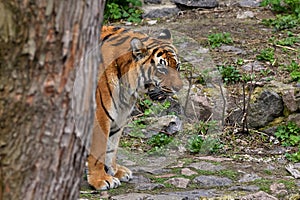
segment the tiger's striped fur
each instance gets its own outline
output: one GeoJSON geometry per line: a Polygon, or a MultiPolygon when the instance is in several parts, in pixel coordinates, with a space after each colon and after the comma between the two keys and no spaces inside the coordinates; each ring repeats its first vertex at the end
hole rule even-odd
{"type": "Polygon", "coordinates": [[[126,123],[128,117],[134,105],[139,92],[151,92],[159,94],[158,96],[175,92],[181,89],[183,85],[179,75],[179,62],[176,49],[171,42],[171,33],[167,30],[163,30],[161,35],[157,38],[152,38],[142,33],[127,30],[127,29],[110,26],[106,26],[102,27],[101,42],[102,40],[101,49],[103,60],[103,64],[100,69],[96,97],[97,106],[94,124],[94,130],[92,138],[90,153],[88,159],[88,183],[98,190],[114,188],[120,185],[120,181],[129,181],[132,177],[132,173],[128,168],[116,164],[116,158],[117,150],[123,127],[126,123]]]}

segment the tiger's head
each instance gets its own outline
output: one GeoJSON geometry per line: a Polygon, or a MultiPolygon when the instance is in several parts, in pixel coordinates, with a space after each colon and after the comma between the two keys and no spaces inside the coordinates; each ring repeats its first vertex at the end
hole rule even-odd
{"type": "Polygon", "coordinates": [[[177,56],[177,50],[172,44],[170,31],[166,29],[162,31],[160,35],[157,39],[151,38],[140,39],[138,38],[133,38],[130,42],[134,59],[143,66],[142,70],[142,74],[144,86],[148,91],[150,97],[155,100],[161,100],[169,95],[179,91],[183,86],[183,84],[179,74],[180,64],[179,58],[177,56]]]}

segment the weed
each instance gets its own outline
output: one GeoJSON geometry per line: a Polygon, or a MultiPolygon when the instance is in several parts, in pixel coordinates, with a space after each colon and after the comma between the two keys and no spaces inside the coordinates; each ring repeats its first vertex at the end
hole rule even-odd
{"type": "Polygon", "coordinates": [[[263,20],[264,25],[269,25],[274,27],[276,31],[277,30],[280,30],[293,28],[300,25],[300,7],[299,0],[282,0],[284,1],[278,0],[264,0],[261,2],[261,6],[270,6],[273,11],[277,13],[282,13],[277,15],[275,19],[271,19],[263,20]]]}
{"type": "Polygon", "coordinates": [[[105,21],[114,20],[126,19],[128,21],[137,23],[141,21],[142,10],[139,8],[142,6],[142,2],[139,0],[127,0],[123,1],[119,0],[108,0],[105,8],[104,17],[105,21]]]}
{"type": "Polygon", "coordinates": [[[231,37],[230,33],[214,33],[216,34],[211,34],[208,36],[208,40],[209,44],[212,48],[220,47],[222,43],[223,44],[229,44],[233,43],[233,41],[231,37]]]}
{"type": "Polygon", "coordinates": [[[203,143],[204,140],[203,139],[200,135],[195,135],[191,137],[188,141],[188,150],[192,153],[199,153],[201,150],[203,143]]]}
{"type": "Polygon", "coordinates": [[[275,133],[275,135],[282,144],[284,146],[291,146],[298,147],[298,151],[294,153],[289,154],[286,154],[286,158],[291,161],[294,162],[299,162],[300,160],[300,134],[299,136],[300,131],[300,127],[297,126],[296,123],[292,122],[288,122],[288,124],[286,125],[282,125],[278,127],[275,133]]]}
{"type": "Polygon", "coordinates": [[[274,56],[274,49],[272,48],[265,48],[267,49],[263,49],[260,53],[260,54],[256,56],[257,60],[262,61],[268,61],[272,63],[273,63],[275,59],[274,56]]]}
{"type": "Polygon", "coordinates": [[[168,144],[173,141],[173,137],[169,137],[169,136],[163,133],[159,133],[159,134],[153,136],[149,139],[147,143],[153,147],[156,148],[160,148],[168,144]]]}
{"type": "Polygon", "coordinates": [[[294,36],[292,32],[288,32],[288,37],[276,41],[275,44],[285,46],[291,46],[298,42],[300,42],[300,37],[298,37],[294,36]]]}
{"type": "Polygon", "coordinates": [[[202,136],[198,135],[194,135],[189,139],[188,140],[187,149],[188,149],[190,153],[214,153],[218,151],[222,148],[223,145],[218,141],[220,140],[214,139],[209,137],[204,140],[202,136]]]}
{"type": "Polygon", "coordinates": [[[236,83],[240,81],[241,79],[241,75],[239,71],[240,70],[237,70],[235,66],[229,65],[227,66],[219,66],[218,69],[220,72],[222,76],[223,81],[226,83],[236,83]]]}

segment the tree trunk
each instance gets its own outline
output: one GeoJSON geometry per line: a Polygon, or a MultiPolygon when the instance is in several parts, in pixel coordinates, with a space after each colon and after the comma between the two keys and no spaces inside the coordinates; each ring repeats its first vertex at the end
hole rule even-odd
{"type": "Polygon", "coordinates": [[[95,48],[100,37],[100,28],[105,0],[32,0],[28,1],[8,0],[1,0],[0,5],[0,185],[0,199],[74,199],[78,198],[81,176],[85,163],[94,117],[94,92],[96,87],[97,73],[100,57],[99,48],[95,48]],[[77,80],[73,94],[75,75],[77,80]],[[76,127],[74,120],[78,122],[76,127]]]}

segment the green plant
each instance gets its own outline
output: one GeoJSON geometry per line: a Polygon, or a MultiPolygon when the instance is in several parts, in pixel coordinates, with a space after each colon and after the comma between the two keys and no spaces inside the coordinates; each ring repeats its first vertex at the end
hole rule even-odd
{"type": "Polygon", "coordinates": [[[266,6],[270,6],[273,11],[279,13],[283,13],[294,14],[299,16],[300,14],[300,7],[299,0],[263,0],[260,5],[265,7],[266,6]]]}
{"type": "Polygon", "coordinates": [[[293,81],[300,82],[300,65],[298,64],[297,63],[297,62],[293,60],[289,65],[285,66],[285,68],[289,73],[290,71],[290,76],[292,80],[293,81]]]}
{"type": "Polygon", "coordinates": [[[147,143],[150,145],[154,147],[162,147],[170,143],[173,139],[173,138],[163,133],[158,133],[160,134],[154,135],[150,138],[149,139],[147,143]]]}
{"type": "Polygon", "coordinates": [[[300,37],[298,36],[299,37],[294,36],[294,34],[292,32],[288,31],[288,37],[276,41],[275,44],[285,46],[291,46],[298,42],[300,42],[300,37]]]}
{"type": "Polygon", "coordinates": [[[241,75],[239,71],[240,70],[237,70],[235,66],[231,65],[227,65],[229,66],[219,66],[218,69],[222,76],[223,81],[226,83],[235,83],[240,81],[241,79],[241,75]]]}
{"type": "Polygon", "coordinates": [[[142,6],[142,2],[139,0],[108,0],[105,8],[104,15],[104,19],[105,21],[116,20],[124,19],[130,22],[134,22],[137,23],[141,21],[142,10],[139,8],[142,6]]]}
{"type": "Polygon", "coordinates": [[[274,49],[272,48],[268,48],[264,49],[256,56],[257,60],[262,61],[271,61],[269,62],[273,63],[275,59],[274,56],[274,49]]]}
{"type": "Polygon", "coordinates": [[[297,126],[296,123],[292,122],[288,122],[288,124],[286,125],[282,125],[278,127],[275,133],[275,135],[282,144],[284,146],[291,146],[298,147],[298,151],[294,153],[290,154],[286,154],[286,158],[294,162],[299,162],[300,160],[300,127],[297,126]]]}
{"type": "Polygon", "coordinates": [[[230,33],[214,33],[216,34],[212,34],[208,35],[208,39],[209,45],[213,48],[220,47],[222,43],[223,44],[229,44],[233,43],[233,41],[231,37],[230,33]]]}
{"type": "Polygon", "coordinates": [[[195,135],[191,137],[188,141],[188,150],[192,153],[199,153],[201,150],[203,143],[204,140],[203,140],[202,136],[198,135],[195,135]]]}
{"type": "Polygon", "coordinates": [[[215,153],[219,151],[219,149],[221,149],[223,145],[219,142],[219,140],[209,137],[203,139],[203,137],[199,135],[192,135],[192,137],[188,139],[187,148],[188,149],[190,153],[215,153]]]}

